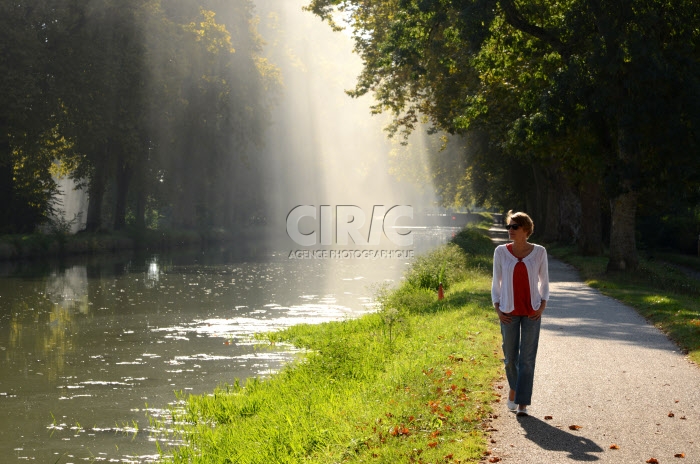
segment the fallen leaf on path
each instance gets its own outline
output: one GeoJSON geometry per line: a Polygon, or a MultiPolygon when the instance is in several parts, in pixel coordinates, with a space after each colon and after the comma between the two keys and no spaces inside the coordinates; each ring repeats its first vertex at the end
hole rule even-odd
{"type": "Polygon", "coordinates": [[[547,420],[551,420],[554,418],[550,415],[548,415],[543,417],[545,418],[543,419],[547,420]]]}
{"type": "Polygon", "coordinates": [[[679,458],[685,458],[685,454],[683,453],[677,453],[679,454],[675,454],[674,457],[679,458]]]}
{"type": "Polygon", "coordinates": [[[501,458],[497,457],[494,456],[489,459],[489,462],[492,463],[500,462],[501,460],[501,458]]]}
{"type": "Polygon", "coordinates": [[[576,425],[570,425],[569,428],[571,430],[578,430],[582,428],[582,426],[576,425]]]}
{"type": "Polygon", "coordinates": [[[682,420],[686,420],[686,416],[681,416],[680,419],[682,420]]]}
{"type": "Polygon", "coordinates": [[[615,450],[619,449],[619,446],[616,444],[611,444],[610,447],[610,449],[614,449],[615,450]]]}
{"type": "Polygon", "coordinates": [[[653,457],[646,461],[646,463],[651,464],[659,464],[659,462],[655,457],[654,459],[653,457]]]}
{"type": "Polygon", "coordinates": [[[668,415],[668,417],[672,417],[671,418],[675,416],[676,415],[672,412],[669,412],[668,415]]]}

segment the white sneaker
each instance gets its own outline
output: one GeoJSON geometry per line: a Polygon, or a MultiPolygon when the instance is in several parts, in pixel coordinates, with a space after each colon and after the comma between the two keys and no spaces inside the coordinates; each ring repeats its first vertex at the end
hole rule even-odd
{"type": "Polygon", "coordinates": [[[527,407],[526,407],[522,409],[517,409],[516,414],[518,416],[527,416],[529,415],[527,407]]]}
{"type": "Polygon", "coordinates": [[[510,411],[514,412],[517,408],[517,406],[515,402],[508,399],[507,402],[507,407],[510,411]]]}

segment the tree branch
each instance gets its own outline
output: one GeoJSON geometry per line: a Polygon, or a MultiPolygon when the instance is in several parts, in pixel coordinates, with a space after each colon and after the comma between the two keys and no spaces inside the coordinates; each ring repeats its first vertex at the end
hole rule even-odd
{"type": "Polygon", "coordinates": [[[525,33],[541,40],[549,45],[559,52],[564,57],[568,57],[570,53],[567,46],[556,36],[542,27],[532,24],[525,19],[518,10],[513,0],[499,0],[499,4],[504,12],[506,21],[513,27],[525,33]]]}

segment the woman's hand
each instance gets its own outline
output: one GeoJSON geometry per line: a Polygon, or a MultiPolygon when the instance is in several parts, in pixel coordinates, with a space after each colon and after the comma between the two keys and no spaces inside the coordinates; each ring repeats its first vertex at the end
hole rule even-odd
{"type": "Polygon", "coordinates": [[[531,320],[539,320],[546,306],[546,300],[542,300],[539,309],[537,310],[532,314],[527,317],[531,320]]]}
{"type": "Polygon", "coordinates": [[[510,315],[501,312],[499,306],[496,306],[495,308],[499,318],[502,323],[507,324],[511,323],[512,320],[510,315]]]}

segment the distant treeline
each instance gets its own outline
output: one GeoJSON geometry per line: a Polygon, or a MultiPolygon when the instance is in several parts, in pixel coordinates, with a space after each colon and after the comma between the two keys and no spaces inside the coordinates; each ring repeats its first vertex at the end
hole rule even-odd
{"type": "Polygon", "coordinates": [[[160,224],[182,229],[217,228],[233,229],[239,224],[254,222],[261,208],[258,175],[263,161],[256,155],[279,82],[279,71],[262,57],[262,40],[257,31],[252,2],[248,0],[51,0],[22,2],[0,2],[0,233],[28,233],[49,219],[57,206],[55,175],[68,174],[88,192],[87,230],[155,227],[160,224]]]}
{"type": "Polygon", "coordinates": [[[374,109],[393,115],[392,131],[410,133],[426,122],[436,131],[455,135],[445,151],[431,150],[432,175],[445,203],[483,204],[528,211],[535,216],[537,239],[575,242],[584,253],[599,254],[608,240],[611,269],[635,269],[638,263],[636,245],[695,247],[699,230],[700,167],[700,3],[695,0],[576,1],[502,0],[409,0],[397,2],[366,0],[310,0],[309,9],[335,27],[338,17],[346,17],[364,66],[352,95],[371,93],[378,99],[374,109]]]}

